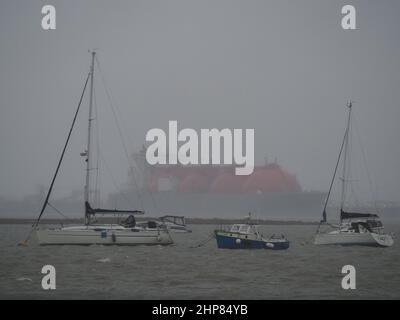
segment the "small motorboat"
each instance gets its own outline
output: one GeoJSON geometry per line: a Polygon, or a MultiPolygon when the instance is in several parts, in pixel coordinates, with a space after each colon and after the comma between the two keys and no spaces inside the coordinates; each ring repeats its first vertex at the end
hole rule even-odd
{"type": "Polygon", "coordinates": [[[165,228],[169,230],[170,232],[179,233],[191,233],[192,231],[193,230],[188,229],[185,222],[185,217],[183,216],[177,216],[167,215],[169,216],[164,216],[159,218],[158,220],[142,221],[135,224],[139,227],[145,227],[149,225],[153,226],[153,228],[159,227],[160,228],[165,228]]]}
{"type": "Polygon", "coordinates": [[[214,231],[217,243],[218,248],[227,249],[260,249],[283,250],[288,249],[290,243],[283,235],[279,236],[272,235],[269,239],[265,239],[262,234],[258,231],[258,227],[259,226],[247,223],[245,224],[235,224],[230,227],[230,229],[220,228],[214,231]]]}
{"type": "Polygon", "coordinates": [[[166,225],[169,230],[176,233],[189,233],[193,231],[189,229],[188,229],[186,224],[185,217],[183,216],[178,216],[168,215],[160,218],[160,219],[163,223],[163,225],[166,225]]]}

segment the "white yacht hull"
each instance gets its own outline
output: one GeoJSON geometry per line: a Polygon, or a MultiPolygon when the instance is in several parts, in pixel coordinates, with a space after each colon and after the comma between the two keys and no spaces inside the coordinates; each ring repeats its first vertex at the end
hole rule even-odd
{"type": "Polygon", "coordinates": [[[167,230],[147,229],[137,230],[117,228],[102,229],[96,228],[68,227],[70,228],[50,229],[40,229],[36,230],[39,245],[90,245],[94,244],[105,245],[168,245],[174,243],[167,230]]]}
{"type": "Polygon", "coordinates": [[[334,231],[329,233],[318,233],[315,238],[314,245],[354,245],[375,246],[388,247],[393,245],[393,239],[390,235],[386,234],[380,234],[367,232],[365,233],[341,232],[334,231]]]}

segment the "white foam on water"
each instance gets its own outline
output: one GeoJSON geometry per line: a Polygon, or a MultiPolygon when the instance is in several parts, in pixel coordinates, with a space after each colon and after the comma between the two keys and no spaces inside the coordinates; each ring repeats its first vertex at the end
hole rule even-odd
{"type": "Polygon", "coordinates": [[[33,280],[29,278],[24,277],[21,277],[16,279],[18,281],[26,281],[33,282],[33,280]]]}

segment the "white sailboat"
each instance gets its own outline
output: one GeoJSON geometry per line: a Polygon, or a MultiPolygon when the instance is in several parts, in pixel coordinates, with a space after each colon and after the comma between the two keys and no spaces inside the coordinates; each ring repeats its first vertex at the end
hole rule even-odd
{"type": "MultiPolygon", "coordinates": [[[[95,52],[91,52],[92,56],[91,66],[73,122],[54,176],[39,216],[32,229],[36,231],[37,238],[40,245],[89,245],[93,244],[112,245],[167,245],[173,243],[168,228],[162,224],[155,225],[150,223],[146,225],[137,225],[134,215],[145,213],[139,210],[125,210],[93,209],[90,204],[90,200],[91,148],[91,137],[93,114],[93,97],[95,52]],[[49,198],[66,150],[82,101],[89,80],[90,78],[90,93],[87,150],[80,155],[86,157],[86,180],[84,192],[85,216],[85,225],[63,227],[59,228],[39,228],[39,222],[41,217],[49,203],[49,198]],[[120,224],[96,224],[92,223],[92,218],[96,215],[129,215],[129,217],[120,224]]],[[[20,244],[27,244],[27,239],[26,241],[20,244]]]]}
{"type": "Polygon", "coordinates": [[[352,104],[351,101],[348,105],[348,113],[347,126],[339,154],[334,173],[326,201],[324,206],[322,219],[315,236],[314,244],[319,245],[359,245],[370,246],[389,247],[393,245],[394,241],[392,236],[384,232],[383,225],[379,218],[378,214],[359,212],[349,212],[344,210],[344,206],[346,189],[346,160],[348,151],[351,120],[352,104]],[[344,152],[343,162],[342,191],[340,211],[340,224],[335,226],[329,225],[335,229],[329,232],[321,232],[321,226],[327,223],[327,216],[326,211],[327,205],[331,192],[333,184],[341,157],[343,150],[344,152]]]}

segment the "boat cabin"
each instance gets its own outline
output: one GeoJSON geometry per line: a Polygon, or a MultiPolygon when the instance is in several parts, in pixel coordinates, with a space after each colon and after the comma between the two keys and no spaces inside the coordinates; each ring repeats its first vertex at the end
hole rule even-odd
{"type": "Polygon", "coordinates": [[[178,216],[168,215],[160,218],[161,221],[173,224],[179,226],[186,226],[185,217],[183,216],[178,216]]]}
{"type": "Polygon", "coordinates": [[[260,235],[258,229],[256,225],[242,224],[233,224],[230,230],[231,233],[238,233],[247,235],[252,234],[260,235]]]}
{"type": "Polygon", "coordinates": [[[383,225],[378,215],[377,214],[359,213],[352,213],[341,211],[342,224],[350,231],[358,233],[371,232],[376,232],[381,229],[383,229],[383,225]]]}

